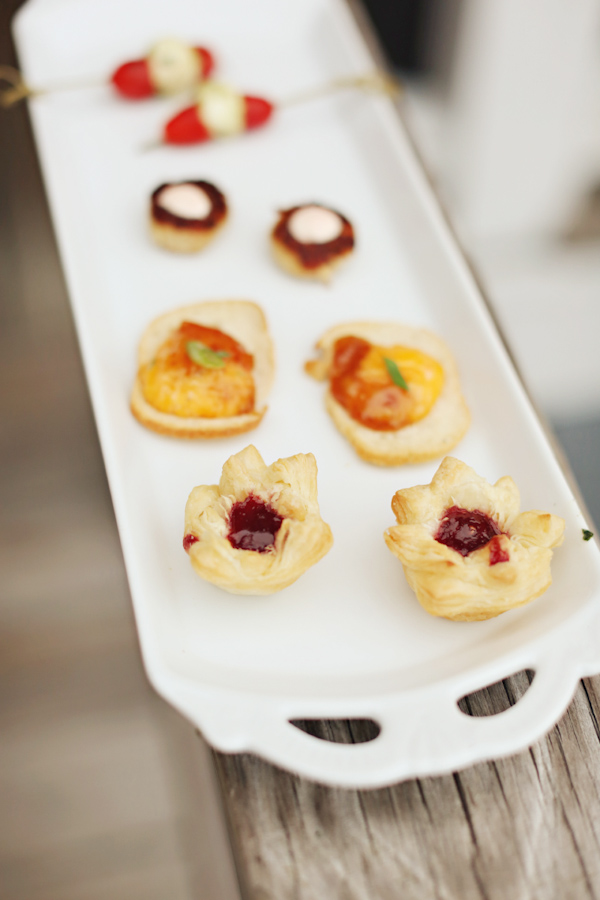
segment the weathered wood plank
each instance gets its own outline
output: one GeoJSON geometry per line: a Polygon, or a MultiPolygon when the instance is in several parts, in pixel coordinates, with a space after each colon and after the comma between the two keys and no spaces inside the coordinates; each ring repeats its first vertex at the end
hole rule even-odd
{"type": "MultiPolygon", "coordinates": [[[[477,765],[455,775],[410,781],[378,791],[348,791],[319,786],[281,771],[251,756],[215,755],[248,900],[385,900],[429,898],[471,900],[594,898],[600,896],[600,746],[597,723],[600,715],[600,678],[586,680],[557,728],[530,750],[505,760],[477,765]]],[[[529,684],[524,672],[470,699],[473,706],[488,713],[506,707],[506,697],[520,698],[529,684]]]]}

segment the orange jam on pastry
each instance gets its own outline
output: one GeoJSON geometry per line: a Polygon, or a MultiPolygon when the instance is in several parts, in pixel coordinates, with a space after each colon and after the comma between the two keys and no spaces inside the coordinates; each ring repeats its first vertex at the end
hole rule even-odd
{"type": "Polygon", "coordinates": [[[369,428],[381,431],[394,431],[422,419],[430,412],[442,389],[444,381],[443,367],[435,360],[419,350],[400,346],[384,347],[371,344],[364,339],[346,335],[335,342],[333,359],[330,376],[330,387],[333,397],[356,421],[369,428]]]}
{"type": "Polygon", "coordinates": [[[160,411],[184,417],[198,417],[217,418],[234,416],[251,412],[254,408],[253,356],[231,337],[220,330],[184,321],[159,348],[154,359],[140,370],[140,378],[144,396],[148,403],[160,411]]]}

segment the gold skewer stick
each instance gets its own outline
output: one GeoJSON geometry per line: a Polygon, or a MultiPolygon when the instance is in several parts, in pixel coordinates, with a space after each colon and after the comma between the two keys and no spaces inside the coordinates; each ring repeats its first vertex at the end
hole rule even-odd
{"type": "Polygon", "coordinates": [[[0,86],[0,107],[7,109],[13,106],[22,100],[31,97],[39,96],[61,91],[85,89],[105,86],[106,82],[96,80],[50,85],[43,88],[35,88],[28,85],[19,71],[12,66],[0,65],[0,83],[4,82],[7,86],[0,86]]]}
{"type": "Polygon", "coordinates": [[[34,92],[25,82],[20,72],[16,69],[10,66],[4,65],[0,65],[0,83],[3,82],[8,86],[0,86],[0,106],[3,108],[9,108],[29,96],[32,96],[34,92]]]}
{"type": "Polygon", "coordinates": [[[154,139],[151,141],[149,141],[139,147],[140,152],[145,152],[167,146],[163,140],[158,139],[154,139]]]}
{"type": "Polygon", "coordinates": [[[386,94],[390,96],[398,96],[402,90],[401,84],[395,79],[383,72],[379,71],[359,76],[349,76],[336,79],[327,84],[316,87],[299,93],[280,101],[278,105],[285,108],[324,96],[339,90],[356,88],[369,91],[373,91],[386,94]]]}

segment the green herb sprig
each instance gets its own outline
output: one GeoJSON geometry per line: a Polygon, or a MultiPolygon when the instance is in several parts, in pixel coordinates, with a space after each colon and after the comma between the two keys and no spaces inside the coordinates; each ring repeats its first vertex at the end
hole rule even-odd
{"type": "Polygon", "coordinates": [[[394,360],[384,356],[383,358],[388,372],[394,384],[403,389],[408,391],[409,387],[394,360]]]}
{"type": "Polygon", "coordinates": [[[225,351],[216,351],[209,348],[200,342],[192,340],[186,343],[186,352],[191,361],[202,367],[210,369],[218,369],[223,368],[225,364],[225,360],[230,354],[225,351]]]}

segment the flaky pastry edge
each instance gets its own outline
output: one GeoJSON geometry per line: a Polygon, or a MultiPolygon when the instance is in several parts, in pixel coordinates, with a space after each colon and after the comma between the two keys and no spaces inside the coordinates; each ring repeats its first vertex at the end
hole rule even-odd
{"type": "Polygon", "coordinates": [[[191,544],[188,553],[193,567],[202,578],[232,593],[239,594],[261,595],[274,593],[290,585],[328,552],[334,542],[330,527],[321,519],[317,495],[317,463],[312,453],[279,459],[268,467],[253,444],[226,460],[218,485],[200,485],[193,489],[186,504],[184,535],[192,535],[198,540],[191,544]],[[284,518],[275,540],[274,549],[263,553],[233,548],[228,539],[229,517],[233,503],[243,501],[251,494],[267,502],[284,518]]]}
{"type": "Polygon", "coordinates": [[[392,508],[398,524],[387,529],[383,537],[389,549],[401,561],[406,578],[422,606],[431,614],[457,621],[474,621],[488,619],[530,602],[545,592],[551,583],[552,549],[562,544],[565,522],[561,517],[537,510],[521,511],[518,487],[510,476],[503,476],[493,486],[462,461],[447,456],[442,462],[429,485],[420,485],[397,491],[392,500],[392,508]],[[498,539],[501,549],[508,552],[510,560],[490,565],[490,544],[464,556],[434,539],[442,514],[451,506],[480,510],[494,519],[503,533],[498,539]]]}

